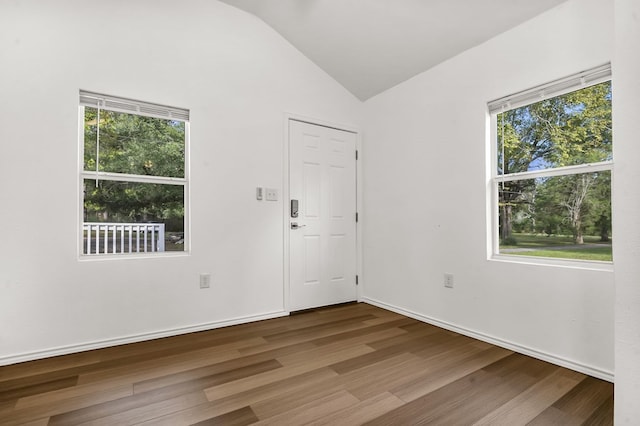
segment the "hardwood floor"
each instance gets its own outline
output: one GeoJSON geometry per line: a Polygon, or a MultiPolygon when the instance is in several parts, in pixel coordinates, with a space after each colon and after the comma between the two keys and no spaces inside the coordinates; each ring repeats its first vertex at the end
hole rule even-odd
{"type": "Polygon", "coordinates": [[[0,368],[0,425],[95,425],[156,424],[239,425],[256,424],[373,425],[613,425],[613,384],[500,348],[365,304],[349,304],[310,311],[277,319],[36,361],[0,368]]]}

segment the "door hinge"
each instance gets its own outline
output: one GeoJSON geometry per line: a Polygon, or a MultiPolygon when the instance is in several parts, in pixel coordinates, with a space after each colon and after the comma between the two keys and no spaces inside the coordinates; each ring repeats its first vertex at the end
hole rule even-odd
{"type": "Polygon", "coordinates": [[[356,211],[355,216],[356,224],[359,220],[359,213],[357,212],[356,211]]]}
{"type": "Polygon", "coordinates": [[[357,286],[359,283],[359,277],[360,276],[356,275],[356,279],[355,282],[357,286]]]}
{"type": "Polygon", "coordinates": [[[355,153],[355,159],[358,160],[358,150],[356,150],[355,153]]]}

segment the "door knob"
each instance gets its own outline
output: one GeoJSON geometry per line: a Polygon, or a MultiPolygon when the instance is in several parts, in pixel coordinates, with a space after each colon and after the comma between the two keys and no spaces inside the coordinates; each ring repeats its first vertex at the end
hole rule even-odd
{"type": "Polygon", "coordinates": [[[291,229],[297,229],[307,226],[305,225],[300,225],[296,222],[291,222],[291,229]]]}

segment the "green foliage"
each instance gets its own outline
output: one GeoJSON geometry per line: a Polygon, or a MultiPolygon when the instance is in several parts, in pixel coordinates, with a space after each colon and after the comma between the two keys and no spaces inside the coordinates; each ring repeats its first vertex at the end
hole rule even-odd
{"type": "Polygon", "coordinates": [[[97,109],[85,107],[85,143],[84,152],[85,170],[94,171],[98,162],[98,170],[104,172],[171,177],[184,177],[185,139],[185,123],[181,122],[104,110],[100,110],[99,145],[97,143],[98,128],[97,123],[97,109]]]}
{"type": "MultiPolygon", "coordinates": [[[[185,123],[181,122],[105,110],[98,110],[86,106],[85,111],[84,142],[84,170],[124,174],[170,177],[185,177],[185,123]]],[[[184,186],[178,185],[126,182],[107,180],[85,180],[85,220],[90,221],[138,222],[145,221],[166,222],[168,230],[183,231],[184,213],[184,186]]]]}
{"type": "Polygon", "coordinates": [[[518,242],[515,236],[511,235],[505,238],[506,239],[501,240],[501,246],[517,246],[518,244],[518,242]]]}
{"type": "Polygon", "coordinates": [[[600,236],[584,235],[584,245],[575,245],[573,235],[553,235],[522,233],[514,233],[513,237],[517,239],[518,245],[501,245],[500,249],[500,253],[510,255],[543,257],[586,260],[597,261],[612,261],[612,246],[610,242],[605,244],[600,242],[600,236]]]}
{"type": "Polygon", "coordinates": [[[85,192],[85,221],[126,222],[165,222],[167,231],[182,231],[184,214],[184,186],[168,185],[102,180],[97,182],[93,180],[85,180],[84,184],[85,192]]]}
{"type": "MultiPolygon", "coordinates": [[[[506,174],[604,161],[612,159],[611,83],[606,82],[499,114],[497,118],[498,130],[498,174],[506,174]]],[[[514,231],[553,234],[573,234],[574,242],[581,243],[585,234],[592,233],[599,235],[603,241],[608,241],[611,228],[611,216],[610,193],[611,179],[609,171],[549,178],[525,179],[500,184],[499,196],[500,234],[502,240],[506,241],[514,231]]]]}
{"type": "Polygon", "coordinates": [[[595,261],[612,261],[612,250],[611,246],[606,247],[583,248],[556,250],[540,250],[515,253],[509,253],[515,255],[533,256],[538,257],[556,258],[573,259],[595,261]]]}
{"type": "MultiPolygon", "coordinates": [[[[573,237],[570,235],[563,235],[559,234],[553,235],[542,234],[522,233],[514,233],[513,236],[518,240],[518,248],[540,248],[557,247],[574,246],[573,237]]],[[[595,236],[585,235],[585,244],[595,244],[599,243],[599,237],[595,236]]],[[[601,244],[604,246],[608,244],[601,244]]]]}
{"type": "Polygon", "coordinates": [[[498,165],[500,174],[516,173],[534,169],[566,166],[607,160],[612,158],[611,82],[606,82],[563,95],[511,110],[497,116],[498,130],[498,165]]]}

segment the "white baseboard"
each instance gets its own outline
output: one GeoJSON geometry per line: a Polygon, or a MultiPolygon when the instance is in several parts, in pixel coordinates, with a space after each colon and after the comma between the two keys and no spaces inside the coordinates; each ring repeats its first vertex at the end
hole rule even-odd
{"type": "Polygon", "coordinates": [[[66,346],[19,354],[0,357],[0,366],[4,366],[29,361],[74,353],[139,342],[195,332],[203,331],[235,325],[281,317],[289,315],[289,313],[284,311],[280,311],[258,315],[234,318],[229,320],[219,321],[185,327],[174,328],[162,331],[132,335],[120,338],[109,339],[74,345],[66,346]]]}
{"type": "Polygon", "coordinates": [[[510,342],[472,330],[465,328],[392,305],[365,297],[361,301],[426,323],[504,348],[548,362],[598,378],[614,383],[614,373],[567,359],[510,342]]]}

